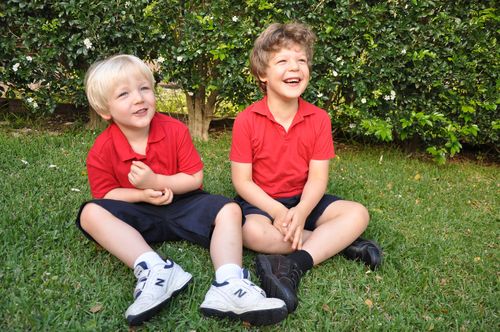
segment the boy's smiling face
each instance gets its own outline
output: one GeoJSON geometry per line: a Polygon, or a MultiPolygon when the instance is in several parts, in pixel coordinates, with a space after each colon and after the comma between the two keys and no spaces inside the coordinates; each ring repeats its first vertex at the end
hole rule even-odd
{"type": "Polygon", "coordinates": [[[122,78],[111,91],[108,101],[108,114],[100,114],[104,119],[108,120],[112,119],[122,130],[134,130],[148,128],[151,121],[155,113],[155,97],[153,88],[148,80],[139,73],[134,73],[129,76],[122,78]]]}
{"type": "Polygon", "coordinates": [[[266,90],[268,98],[278,98],[284,100],[296,99],[306,90],[310,76],[307,56],[305,50],[300,46],[296,44],[292,44],[287,47],[283,47],[278,51],[272,53],[269,59],[268,65],[263,76],[260,76],[260,80],[266,83],[266,90]]]}

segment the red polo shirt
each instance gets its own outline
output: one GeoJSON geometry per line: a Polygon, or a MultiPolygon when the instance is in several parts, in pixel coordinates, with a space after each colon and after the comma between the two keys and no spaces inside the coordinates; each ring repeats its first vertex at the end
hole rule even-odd
{"type": "Polygon", "coordinates": [[[287,133],[281,124],[276,122],[267,105],[267,96],[263,99],[251,105],[238,115],[234,123],[230,156],[231,161],[243,163],[252,163],[252,177],[254,182],[272,197],[289,197],[301,194],[308,177],[309,164],[310,160],[329,160],[335,156],[331,130],[331,123],[328,114],[323,110],[299,98],[299,108],[287,133]]]}
{"type": "Polygon", "coordinates": [[[203,169],[203,164],[192,142],[188,129],[182,122],[157,112],[151,122],[145,156],[134,152],[126,138],[118,126],[113,123],[98,136],[88,154],[86,162],[91,193],[94,198],[102,198],[111,190],[117,188],[135,188],[128,180],[128,174],[133,160],[139,160],[145,163],[156,173],[166,175],[173,175],[179,173],[193,174],[203,169]]]}

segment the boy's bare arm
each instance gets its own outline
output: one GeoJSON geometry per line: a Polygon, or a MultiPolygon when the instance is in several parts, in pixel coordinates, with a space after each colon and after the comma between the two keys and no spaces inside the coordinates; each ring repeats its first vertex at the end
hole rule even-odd
{"type": "Polygon", "coordinates": [[[329,167],[329,160],[310,160],[309,167],[308,178],[304,187],[299,204],[291,209],[287,218],[291,223],[287,226],[288,230],[285,236],[285,241],[292,241],[292,249],[301,249],[302,243],[302,233],[306,219],[321,199],[325,193],[328,181],[329,167]]]}
{"type": "Polygon", "coordinates": [[[237,193],[244,199],[251,204],[268,213],[273,219],[274,224],[282,233],[284,236],[285,232],[282,226],[288,210],[285,206],[271,197],[252,180],[252,163],[241,163],[231,161],[231,167],[232,181],[237,193]]]}
{"type": "Polygon", "coordinates": [[[103,198],[107,199],[111,199],[123,201],[133,203],[141,202],[145,202],[156,205],[165,205],[171,203],[173,198],[173,193],[170,189],[166,188],[162,191],[151,189],[120,188],[116,188],[109,191],[103,198]]]}
{"type": "Polygon", "coordinates": [[[308,216],[314,208],[318,203],[325,193],[327,187],[329,176],[329,160],[310,160],[309,165],[308,178],[304,187],[299,204],[295,207],[298,207],[308,216]]]}
{"type": "Polygon", "coordinates": [[[160,191],[164,188],[170,188],[174,194],[180,194],[195,190],[201,187],[203,180],[203,171],[201,170],[194,174],[179,173],[172,175],[165,175],[154,173],[149,166],[139,161],[133,161],[130,171],[128,175],[129,180],[136,188],[141,189],[151,188],[160,191]]]}

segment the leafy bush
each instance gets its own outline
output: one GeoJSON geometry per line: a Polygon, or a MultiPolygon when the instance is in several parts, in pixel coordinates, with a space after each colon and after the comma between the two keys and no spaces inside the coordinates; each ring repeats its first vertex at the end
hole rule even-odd
{"type": "Polygon", "coordinates": [[[0,30],[0,81],[9,86],[9,97],[22,97],[27,106],[36,111],[52,111],[56,102],[63,100],[85,106],[82,83],[83,73],[93,61],[115,53],[132,53],[153,63],[156,77],[177,83],[186,94],[190,122],[201,121],[190,128],[195,136],[206,137],[211,116],[224,112],[224,107],[214,112],[216,105],[235,105],[227,110],[241,109],[261,96],[248,71],[248,53],[257,35],[271,22],[301,21],[310,25],[318,36],[311,83],[304,97],[331,112],[334,130],[340,134],[386,141],[421,143],[440,162],[460,151],[463,144],[488,145],[498,150],[500,123],[498,115],[499,67],[497,36],[499,25],[498,11],[494,1],[442,1],[420,0],[405,1],[311,0],[291,0],[276,2],[264,0],[228,1],[156,1],[97,2],[89,0],[56,2],[11,0],[0,3],[0,24],[9,28],[0,30]]]}
{"type": "Polygon", "coordinates": [[[409,1],[321,1],[306,17],[318,34],[318,46],[315,61],[315,74],[311,96],[332,112],[334,128],[352,135],[369,135],[383,141],[422,141],[430,152],[441,163],[447,155],[453,155],[460,151],[462,143],[490,145],[498,149],[498,76],[499,68],[497,36],[499,18],[493,1],[409,1]]]}

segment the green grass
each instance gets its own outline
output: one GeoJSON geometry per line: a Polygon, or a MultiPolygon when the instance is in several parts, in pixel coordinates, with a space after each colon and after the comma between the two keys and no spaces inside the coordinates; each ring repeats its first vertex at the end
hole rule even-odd
{"type": "MultiPolygon", "coordinates": [[[[299,292],[300,303],[297,311],[280,324],[260,329],[266,331],[370,331],[374,330],[499,331],[499,290],[499,165],[490,165],[464,160],[439,166],[429,161],[409,157],[398,151],[383,147],[338,144],[335,148],[338,156],[331,164],[329,192],[366,204],[373,217],[365,236],[376,240],[384,247],[385,259],[380,271],[371,272],[358,263],[335,257],[314,268],[303,277],[299,292]]],[[[69,126],[63,131],[25,130],[2,121],[0,128],[0,251],[0,330],[5,331],[128,331],[123,313],[131,302],[135,281],[131,271],[116,259],[84,238],[73,224],[79,204],[90,197],[85,170],[85,156],[97,133],[87,131],[78,126],[69,126]]],[[[184,242],[175,242],[154,247],[163,255],[171,257],[194,275],[194,281],[187,291],[178,296],[158,316],[137,331],[257,331],[238,322],[205,318],[197,310],[214,276],[207,250],[184,242]]],[[[195,142],[205,162],[205,190],[230,196],[235,195],[230,182],[228,155],[230,142],[229,133],[218,133],[208,142],[195,142]]],[[[244,261],[253,273],[253,253],[245,250],[244,261]]]]}

